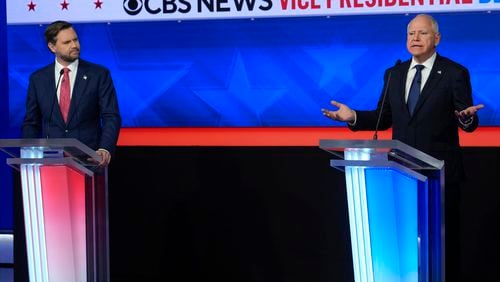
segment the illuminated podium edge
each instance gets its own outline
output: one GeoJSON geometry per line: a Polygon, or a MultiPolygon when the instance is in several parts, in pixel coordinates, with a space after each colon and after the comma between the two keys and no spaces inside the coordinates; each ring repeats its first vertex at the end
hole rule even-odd
{"type": "Polygon", "coordinates": [[[336,157],[330,161],[330,166],[345,172],[354,277],[356,282],[389,281],[410,281],[427,282],[444,281],[444,162],[436,159],[420,151],[397,140],[320,140],[319,147],[336,157]]]}
{"type": "MultiPolygon", "coordinates": [[[[10,156],[7,160],[7,164],[20,171],[25,225],[29,281],[65,282],[109,281],[109,258],[107,218],[107,207],[97,207],[102,204],[96,202],[96,191],[101,190],[107,198],[107,182],[102,183],[103,187],[96,187],[95,176],[96,163],[102,159],[95,151],[75,139],[0,139],[0,149],[10,156]],[[97,208],[105,211],[104,218],[97,222],[97,208]],[[105,234],[98,236],[96,229],[105,234]],[[97,227],[97,224],[103,225],[104,221],[104,227],[97,227]]],[[[106,168],[100,172],[106,174],[106,168]]]]}

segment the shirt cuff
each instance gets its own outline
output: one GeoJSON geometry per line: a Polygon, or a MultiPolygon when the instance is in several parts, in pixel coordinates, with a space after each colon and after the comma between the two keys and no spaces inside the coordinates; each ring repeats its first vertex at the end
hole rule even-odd
{"type": "Polygon", "coordinates": [[[348,125],[351,126],[351,127],[356,125],[357,120],[357,116],[356,111],[353,110],[354,116],[354,121],[350,122],[348,122],[348,125]]]}
{"type": "Polygon", "coordinates": [[[464,127],[462,128],[466,128],[471,125],[474,121],[474,116],[472,116],[466,120],[462,120],[461,118],[458,118],[459,123],[464,127]]]}
{"type": "Polygon", "coordinates": [[[109,154],[111,153],[107,150],[103,148],[99,148],[98,151],[100,150],[103,151],[107,152],[109,154]]]}

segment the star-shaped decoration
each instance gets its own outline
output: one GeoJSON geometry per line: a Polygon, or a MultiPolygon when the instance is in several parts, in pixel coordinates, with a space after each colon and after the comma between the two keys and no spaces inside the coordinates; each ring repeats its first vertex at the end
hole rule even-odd
{"type": "Polygon", "coordinates": [[[366,48],[359,46],[353,46],[337,42],[333,42],[327,46],[319,46],[316,48],[306,48],[304,51],[308,54],[311,59],[315,60],[318,65],[321,66],[321,73],[318,77],[318,85],[323,88],[334,82],[334,84],[356,86],[353,70],[353,66],[358,58],[362,56],[366,52],[366,48]],[[342,53],[342,56],[337,55],[342,53]]]}
{"type": "Polygon", "coordinates": [[[216,88],[193,89],[194,94],[206,104],[217,116],[215,122],[217,126],[261,126],[267,123],[262,117],[268,108],[275,104],[286,92],[286,88],[275,85],[266,86],[252,83],[251,76],[251,71],[255,70],[250,62],[244,59],[251,60],[252,56],[245,57],[240,51],[236,51],[234,58],[234,62],[229,71],[227,79],[222,87],[216,88]]]}
{"type": "Polygon", "coordinates": [[[31,2],[27,5],[29,10],[27,11],[35,11],[36,4],[34,3],[32,2],[34,1],[29,1],[31,2]]]}
{"type": "Polygon", "coordinates": [[[97,2],[94,2],[95,6],[95,9],[102,9],[102,4],[104,3],[99,0],[95,1],[97,2]]]}
{"type": "Polygon", "coordinates": [[[68,9],[69,3],[64,0],[63,3],[60,3],[61,7],[62,5],[62,10],[66,9],[67,11],[68,9]]]}

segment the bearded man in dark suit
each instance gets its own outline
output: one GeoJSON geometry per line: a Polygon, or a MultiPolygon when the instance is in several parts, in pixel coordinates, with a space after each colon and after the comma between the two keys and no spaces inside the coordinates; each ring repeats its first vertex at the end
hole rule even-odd
{"type": "Polygon", "coordinates": [[[57,138],[75,138],[95,150],[102,157],[101,166],[105,166],[109,164],[117,142],[121,121],[115,89],[109,70],[101,66],[80,59],[80,44],[76,33],[71,24],[63,21],[57,21],[52,23],[46,28],[45,37],[49,50],[55,55],[55,62],[48,65],[36,71],[30,76],[26,106],[26,112],[22,127],[23,138],[36,138],[40,137],[57,138]],[[60,95],[64,80],[63,73],[64,68],[69,69],[68,73],[70,94],[69,111],[66,116],[60,108],[60,95]]]}
{"type": "MultiPolygon", "coordinates": [[[[96,246],[99,281],[108,281],[109,275],[107,264],[108,255],[107,236],[107,190],[101,188],[106,187],[106,169],[115,150],[121,124],[121,119],[114,85],[109,70],[102,66],[80,59],[80,43],[76,32],[70,23],[63,21],[57,21],[48,25],[44,35],[49,49],[55,56],[56,61],[30,74],[26,107],[26,112],[22,126],[22,138],[75,138],[94,150],[102,157],[94,174],[94,181],[97,188],[95,193],[96,209],[96,224],[95,231],[97,238],[96,246]]],[[[15,206],[14,233],[15,234],[14,247],[15,264],[14,277],[15,281],[28,281],[25,235],[23,219],[22,200],[20,189],[14,189],[15,206]]]]}

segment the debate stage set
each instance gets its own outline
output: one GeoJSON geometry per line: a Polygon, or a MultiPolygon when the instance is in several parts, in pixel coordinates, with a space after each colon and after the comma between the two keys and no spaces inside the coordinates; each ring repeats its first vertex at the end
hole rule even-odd
{"type": "Polygon", "coordinates": [[[474,133],[459,132],[466,175],[460,189],[460,281],[500,282],[500,101],[498,94],[500,82],[500,2],[495,0],[419,1],[299,0],[123,0],[31,0],[0,3],[0,247],[0,281],[78,282],[83,281],[138,281],[427,282],[444,281],[445,224],[443,206],[445,163],[392,138],[390,130],[380,132],[376,141],[372,131],[354,132],[322,115],[321,108],[331,108],[330,100],[340,101],[360,110],[374,109],[382,91],[384,71],[398,61],[410,58],[405,46],[407,24],[415,14],[430,13],[437,19],[442,37],[437,52],[466,66],[470,72],[474,103],[486,105],[479,112],[480,125],[474,133]],[[93,150],[75,139],[20,139],[29,77],[32,72],[54,61],[42,36],[49,22],[62,19],[73,23],[81,46],[81,58],[109,68],[118,95],[122,124],[117,149],[106,172],[98,171],[91,159],[100,159],[93,150]],[[97,181],[98,175],[106,175],[103,182],[97,181]]]}

